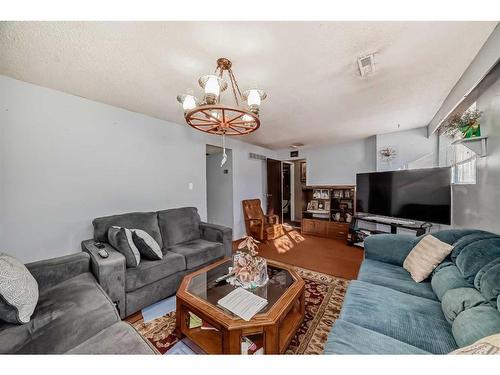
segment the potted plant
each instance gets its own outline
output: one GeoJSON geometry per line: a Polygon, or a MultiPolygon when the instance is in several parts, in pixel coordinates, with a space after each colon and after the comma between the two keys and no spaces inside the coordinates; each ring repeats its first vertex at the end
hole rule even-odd
{"type": "Polygon", "coordinates": [[[483,112],[476,109],[469,109],[461,115],[457,114],[453,116],[443,125],[444,133],[450,136],[455,136],[459,132],[461,133],[463,138],[470,138],[482,136],[481,135],[479,119],[482,116],[483,112]]]}

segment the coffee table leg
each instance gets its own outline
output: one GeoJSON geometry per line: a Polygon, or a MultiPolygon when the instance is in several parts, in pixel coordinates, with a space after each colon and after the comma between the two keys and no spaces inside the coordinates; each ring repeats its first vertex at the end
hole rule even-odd
{"type": "Polygon", "coordinates": [[[180,299],[176,298],[176,324],[175,335],[180,339],[181,339],[185,336],[182,332],[182,323],[183,319],[185,322],[185,317],[182,316],[182,312],[186,309],[182,309],[182,303],[180,299]]]}

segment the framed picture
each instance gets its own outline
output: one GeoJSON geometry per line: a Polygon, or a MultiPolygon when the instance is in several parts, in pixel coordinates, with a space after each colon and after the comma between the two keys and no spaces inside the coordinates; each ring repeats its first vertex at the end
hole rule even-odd
{"type": "Polygon", "coordinates": [[[303,160],[300,164],[300,177],[301,183],[306,184],[306,162],[304,161],[303,160]]]}
{"type": "Polygon", "coordinates": [[[310,204],[311,206],[311,210],[318,210],[318,201],[316,200],[311,200],[310,204]]]}

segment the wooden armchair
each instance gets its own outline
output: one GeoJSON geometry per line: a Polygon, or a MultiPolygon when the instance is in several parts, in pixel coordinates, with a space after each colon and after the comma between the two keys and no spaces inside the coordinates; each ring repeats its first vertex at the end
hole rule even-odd
{"type": "Polygon", "coordinates": [[[245,223],[247,234],[259,240],[268,240],[278,238],[284,234],[282,226],[279,222],[279,218],[278,215],[265,215],[261,207],[261,203],[260,199],[252,199],[250,200],[243,200],[242,203],[245,223]]]}

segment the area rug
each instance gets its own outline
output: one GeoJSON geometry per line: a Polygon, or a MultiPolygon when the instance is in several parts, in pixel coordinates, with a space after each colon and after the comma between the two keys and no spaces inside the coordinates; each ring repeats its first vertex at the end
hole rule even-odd
{"type": "MultiPolygon", "coordinates": [[[[305,282],[305,318],[287,348],[285,354],[321,354],[323,350],[329,333],[340,312],[344,297],[349,281],[344,279],[301,268],[296,269],[305,282]]],[[[165,353],[180,340],[174,333],[175,327],[175,311],[149,322],[146,322],[141,318],[131,323],[136,330],[153,344],[161,354],[165,353]]]]}

